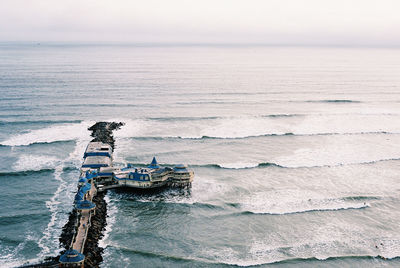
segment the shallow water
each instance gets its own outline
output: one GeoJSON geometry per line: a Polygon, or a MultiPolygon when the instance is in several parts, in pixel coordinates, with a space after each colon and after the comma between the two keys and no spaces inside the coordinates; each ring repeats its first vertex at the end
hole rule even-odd
{"type": "Polygon", "coordinates": [[[132,192],[110,191],[107,196],[109,214],[107,230],[101,244],[105,249],[103,267],[224,267],[228,266],[359,267],[396,267],[400,265],[399,227],[400,207],[398,175],[400,170],[400,49],[238,47],[199,47],[51,45],[8,44],[0,44],[0,181],[0,266],[14,266],[55,254],[59,251],[57,239],[71,209],[84,149],[90,139],[87,127],[99,120],[124,121],[126,125],[115,133],[116,143],[114,158],[117,165],[129,164],[146,165],[155,155],[161,164],[187,163],[196,172],[192,190],[168,190],[150,195],[143,195],[132,192]]]}

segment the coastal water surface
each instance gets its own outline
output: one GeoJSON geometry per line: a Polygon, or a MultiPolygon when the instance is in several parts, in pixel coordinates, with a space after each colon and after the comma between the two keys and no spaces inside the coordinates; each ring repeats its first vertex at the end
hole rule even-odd
{"type": "Polygon", "coordinates": [[[147,165],[155,155],[161,164],[187,163],[196,173],[191,190],[168,190],[147,195],[121,191],[109,191],[106,197],[108,205],[107,229],[100,245],[105,248],[103,267],[219,267],[244,266],[301,267],[399,267],[400,258],[400,49],[263,47],[259,46],[170,46],[23,44],[2,43],[0,50],[0,267],[11,267],[53,256],[59,252],[58,238],[72,208],[83,153],[90,138],[87,128],[96,121],[102,120],[126,122],[125,126],[115,132],[116,146],[114,157],[116,165],[147,165]]]}

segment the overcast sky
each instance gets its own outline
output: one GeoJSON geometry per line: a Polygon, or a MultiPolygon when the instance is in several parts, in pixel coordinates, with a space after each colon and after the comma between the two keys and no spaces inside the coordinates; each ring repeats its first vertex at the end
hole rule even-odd
{"type": "Polygon", "coordinates": [[[32,41],[36,42],[55,41],[86,42],[177,43],[254,43],[268,44],[335,45],[400,46],[400,0],[196,0],[89,0],[0,0],[0,41],[32,41]]]}

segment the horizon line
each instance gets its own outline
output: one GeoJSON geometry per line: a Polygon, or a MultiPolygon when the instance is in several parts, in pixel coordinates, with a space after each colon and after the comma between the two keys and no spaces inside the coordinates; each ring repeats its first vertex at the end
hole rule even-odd
{"type": "Polygon", "coordinates": [[[122,41],[58,41],[40,40],[34,41],[26,40],[28,41],[12,40],[0,40],[0,46],[5,45],[13,45],[58,46],[68,45],[71,46],[116,46],[151,47],[230,47],[273,47],[290,47],[331,48],[384,48],[393,49],[400,48],[400,44],[353,44],[339,43],[335,44],[301,43],[275,43],[253,42],[164,42],[144,42],[122,41]]]}

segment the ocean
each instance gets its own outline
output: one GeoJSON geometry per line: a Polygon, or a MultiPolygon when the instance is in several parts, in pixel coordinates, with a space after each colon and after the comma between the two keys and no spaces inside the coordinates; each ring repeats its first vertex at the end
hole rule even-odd
{"type": "Polygon", "coordinates": [[[58,239],[72,206],[84,150],[91,136],[87,128],[97,121],[121,121],[127,124],[114,133],[116,141],[114,160],[117,165],[147,165],[155,155],[159,163],[169,165],[185,163],[196,173],[191,190],[167,190],[152,194],[118,191],[109,191],[106,197],[108,208],[107,228],[100,245],[105,248],[103,267],[234,267],[238,266],[277,267],[400,267],[400,49],[362,48],[173,45],[57,44],[0,43],[0,267],[11,267],[53,256],[60,251],[58,239]]]}

